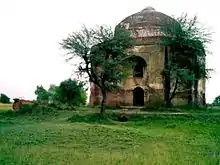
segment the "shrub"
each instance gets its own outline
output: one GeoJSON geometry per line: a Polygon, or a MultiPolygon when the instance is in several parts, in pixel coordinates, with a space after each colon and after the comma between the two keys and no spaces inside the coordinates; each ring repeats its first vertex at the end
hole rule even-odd
{"type": "Polygon", "coordinates": [[[32,112],[32,105],[27,104],[25,105],[21,105],[19,110],[17,111],[16,112],[16,113],[21,114],[33,113],[32,112]]]}
{"type": "MultiPolygon", "coordinates": [[[[130,121],[125,124],[133,124],[137,125],[150,124],[160,124],[164,126],[164,128],[167,128],[172,129],[178,127],[179,122],[180,123],[187,123],[191,124],[193,123],[205,125],[210,124],[220,124],[220,119],[218,115],[208,114],[199,113],[195,114],[171,115],[173,114],[140,114],[142,113],[124,114],[122,113],[123,117],[125,115],[127,119],[125,120],[130,121]]],[[[111,124],[119,124],[118,120],[119,120],[120,113],[116,112],[112,113],[106,113],[104,117],[100,116],[100,114],[96,113],[77,113],[73,114],[73,116],[68,119],[68,121],[73,123],[77,122],[88,123],[111,124]]]]}
{"type": "Polygon", "coordinates": [[[75,107],[72,105],[66,104],[55,102],[50,104],[49,103],[49,107],[51,107],[57,110],[75,110],[75,107]]]}
{"type": "Polygon", "coordinates": [[[0,118],[2,116],[11,117],[15,116],[15,112],[12,110],[8,110],[6,111],[1,111],[0,114],[0,118]]]}
{"type": "Polygon", "coordinates": [[[75,80],[68,79],[60,83],[59,87],[57,87],[55,93],[56,91],[56,97],[55,95],[56,101],[58,101],[60,103],[77,106],[84,105],[86,104],[86,98],[87,100],[86,94],[86,90],[84,88],[85,84],[76,80],[75,80]]]}
{"type": "Polygon", "coordinates": [[[51,107],[46,104],[41,104],[36,103],[32,104],[25,104],[21,105],[21,106],[20,110],[16,111],[16,114],[20,115],[27,114],[33,114],[31,115],[38,114],[42,114],[42,115],[54,113],[55,111],[55,109],[51,107]]]}
{"type": "Polygon", "coordinates": [[[150,95],[149,100],[147,104],[147,108],[154,108],[152,109],[164,107],[164,101],[162,97],[158,93],[154,93],[150,95]]]}

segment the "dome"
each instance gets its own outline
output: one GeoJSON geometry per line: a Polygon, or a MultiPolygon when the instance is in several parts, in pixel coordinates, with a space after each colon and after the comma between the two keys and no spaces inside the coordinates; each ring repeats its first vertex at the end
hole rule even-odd
{"type": "Polygon", "coordinates": [[[147,7],[141,11],[144,12],[147,11],[145,12],[152,11],[156,11],[153,7],[149,6],[147,7]]]}
{"type": "Polygon", "coordinates": [[[146,37],[161,36],[161,33],[159,29],[160,28],[159,26],[164,23],[169,21],[173,21],[175,20],[171,17],[163,13],[157,11],[152,7],[147,7],[142,10],[128,17],[121,21],[120,25],[121,25],[126,29],[130,30],[132,33],[134,38],[137,38],[142,37],[140,38],[146,37]]]}

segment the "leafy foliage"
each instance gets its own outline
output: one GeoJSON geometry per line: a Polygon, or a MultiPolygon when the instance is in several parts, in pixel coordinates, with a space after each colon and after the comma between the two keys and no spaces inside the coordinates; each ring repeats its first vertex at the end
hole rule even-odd
{"type": "Polygon", "coordinates": [[[217,96],[214,100],[212,104],[215,106],[220,106],[220,96],[217,96]]]}
{"type": "Polygon", "coordinates": [[[128,55],[126,51],[133,46],[133,41],[129,33],[125,30],[118,26],[115,30],[115,34],[109,27],[101,26],[95,29],[90,29],[83,26],[81,31],[70,34],[67,38],[62,41],[61,45],[63,49],[67,51],[67,60],[74,60],[78,57],[82,62],[78,63],[76,73],[82,76],[86,74],[88,77],[90,82],[94,83],[100,90],[103,97],[101,105],[101,113],[105,112],[103,108],[106,100],[106,93],[114,91],[118,89],[121,82],[128,74],[129,62],[125,59],[128,55]]]}
{"type": "Polygon", "coordinates": [[[49,94],[47,90],[45,89],[44,88],[42,85],[41,86],[37,86],[37,90],[36,88],[35,93],[37,96],[37,101],[44,101],[48,102],[49,98],[49,94]]]}
{"type": "Polygon", "coordinates": [[[84,83],[76,81],[77,80],[75,80],[68,79],[60,83],[59,87],[56,88],[55,95],[56,100],[58,100],[60,102],[65,104],[66,103],[70,105],[77,105],[77,106],[81,105],[85,105],[87,97],[86,96],[86,92],[84,88],[84,83]]]}
{"type": "Polygon", "coordinates": [[[87,96],[86,95],[86,91],[84,88],[85,84],[76,80],[75,80],[68,79],[62,82],[61,82],[59,86],[57,86],[53,84],[51,84],[48,90],[44,89],[43,86],[37,86],[35,93],[37,96],[37,101],[43,103],[48,103],[52,105],[55,109],[55,107],[61,109],[74,109],[73,106],[85,105],[86,103],[87,96]]]}
{"type": "Polygon", "coordinates": [[[29,114],[31,115],[42,114],[42,115],[54,113],[55,111],[56,110],[46,104],[40,104],[34,103],[36,104],[27,104],[21,105],[21,109],[18,111],[16,111],[16,114],[20,115],[29,114]]]}
{"type": "Polygon", "coordinates": [[[206,68],[205,57],[206,59],[207,52],[206,48],[206,44],[210,43],[211,39],[210,40],[211,34],[207,30],[201,27],[198,23],[196,15],[193,19],[187,18],[187,14],[186,14],[174,20],[173,19],[165,23],[161,27],[161,31],[163,32],[162,43],[167,49],[166,60],[165,68],[163,74],[165,78],[166,82],[166,98],[167,104],[170,104],[176,93],[178,89],[179,90],[185,89],[190,90],[194,87],[195,89],[194,93],[196,98],[198,93],[197,88],[198,90],[198,81],[201,79],[207,79],[210,70],[206,68]]]}
{"type": "Polygon", "coordinates": [[[7,95],[3,94],[1,94],[0,97],[0,103],[4,103],[5,104],[10,103],[10,99],[7,95]]]}
{"type": "Polygon", "coordinates": [[[49,103],[53,103],[56,99],[57,101],[57,91],[59,87],[53,84],[51,84],[48,90],[49,98],[49,103]]]}

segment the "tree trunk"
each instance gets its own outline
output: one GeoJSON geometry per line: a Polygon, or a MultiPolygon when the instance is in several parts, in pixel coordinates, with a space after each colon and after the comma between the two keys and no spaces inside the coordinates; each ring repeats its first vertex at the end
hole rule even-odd
{"type": "Polygon", "coordinates": [[[188,94],[188,105],[191,106],[192,106],[193,99],[192,96],[192,82],[190,81],[189,80],[187,84],[188,94]]]}
{"type": "Polygon", "coordinates": [[[198,96],[198,80],[200,76],[199,72],[198,61],[198,57],[194,55],[193,57],[193,61],[192,61],[194,68],[193,66],[193,70],[195,77],[195,79],[193,81],[193,88],[194,86],[193,91],[193,97],[194,95],[193,106],[194,108],[198,108],[199,107],[198,96]]]}
{"type": "Polygon", "coordinates": [[[165,47],[165,54],[164,67],[165,65],[164,70],[164,82],[165,80],[164,85],[164,97],[165,103],[167,107],[171,107],[170,92],[171,88],[170,81],[170,77],[169,64],[168,49],[169,48],[165,47]]]}
{"type": "MultiPolygon", "coordinates": [[[[178,79],[176,79],[173,91],[172,92],[169,99],[170,105],[171,107],[171,102],[174,97],[175,97],[178,85],[178,79]]],[[[171,91],[170,90],[170,92],[171,92],[171,91]]]]}
{"type": "Polygon", "coordinates": [[[105,111],[104,109],[106,100],[106,91],[105,90],[101,90],[102,92],[102,100],[100,110],[100,115],[103,116],[105,111]]]}
{"type": "Polygon", "coordinates": [[[203,106],[207,107],[206,106],[206,98],[205,93],[202,93],[202,102],[203,106]]]}
{"type": "Polygon", "coordinates": [[[197,108],[199,106],[198,101],[198,80],[195,80],[194,83],[194,92],[193,90],[194,98],[194,103],[193,103],[195,108],[197,108]]]}

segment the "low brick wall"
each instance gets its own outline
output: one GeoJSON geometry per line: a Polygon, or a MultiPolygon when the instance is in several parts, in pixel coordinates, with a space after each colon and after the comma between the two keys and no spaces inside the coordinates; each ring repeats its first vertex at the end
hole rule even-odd
{"type": "Polygon", "coordinates": [[[28,104],[32,104],[32,101],[28,100],[18,99],[14,99],[14,101],[13,106],[12,106],[14,111],[20,110],[22,104],[23,105],[28,104]]]}

